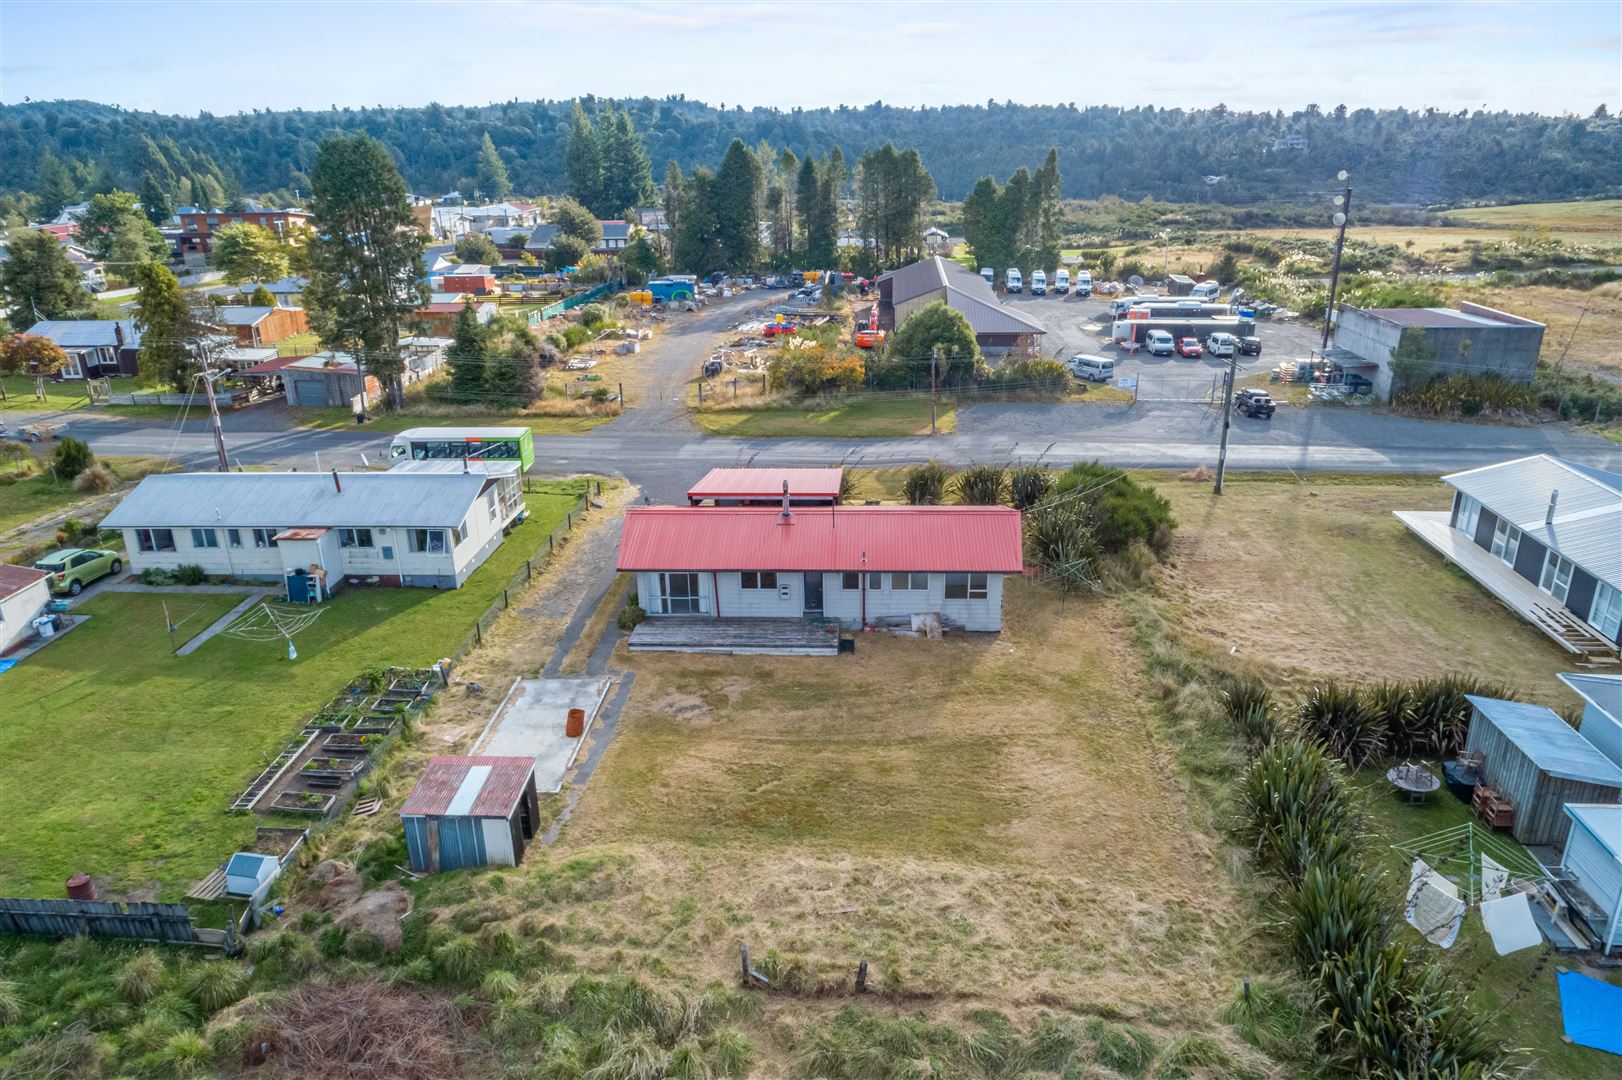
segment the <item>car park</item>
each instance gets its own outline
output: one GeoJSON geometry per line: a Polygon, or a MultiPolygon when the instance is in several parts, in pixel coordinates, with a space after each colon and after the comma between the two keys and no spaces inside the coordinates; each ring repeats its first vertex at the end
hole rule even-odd
{"type": "Polygon", "coordinates": [[[52,592],[79,595],[84,587],[105,576],[119,573],[124,566],[119,552],[108,550],[70,548],[52,554],[35,563],[35,567],[50,574],[50,588],[52,592]]]}
{"type": "Polygon", "coordinates": [[[1094,382],[1107,382],[1114,377],[1116,363],[1114,359],[1086,354],[1077,354],[1071,357],[1067,365],[1074,377],[1094,382]]]}
{"type": "Polygon", "coordinates": [[[1190,337],[1179,340],[1176,346],[1176,352],[1184,358],[1199,358],[1203,352],[1200,342],[1195,338],[1190,337]]]}
{"type": "Polygon", "coordinates": [[[1169,332],[1162,330],[1152,330],[1145,335],[1144,343],[1150,355],[1155,356],[1170,356],[1174,354],[1176,347],[1173,337],[1169,332]]]}
{"type": "Polygon", "coordinates": [[[1277,407],[1266,390],[1246,388],[1236,392],[1233,403],[1234,409],[1246,417],[1264,419],[1271,419],[1277,407]]]}
{"type": "Polygon", "coordinates": [[[1023,292],[1023,281],[1021,271],[1017,268],[1009,268],[1005,274],[1005,283],[1006,293],[1017,294],[1023,292]]]}
{"type": "Polygon", "coordinates": [[[1241,355],[1252,356],[1259,356],[1262,352],[1262,342],[1259,337],[1249,336],[1240,339],[1238,348],[1241,355]]]}

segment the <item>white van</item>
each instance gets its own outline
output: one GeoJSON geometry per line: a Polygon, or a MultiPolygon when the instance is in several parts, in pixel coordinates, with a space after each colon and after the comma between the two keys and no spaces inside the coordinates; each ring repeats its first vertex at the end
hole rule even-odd
{"type": "Polygon", "coordinates": [[[1175,350],[1175,343],[1171,334],[1164,330],[1151,330],[1146,334],[1144,342],[1150,355],[1155,356],[1172,356],[1175,350]]]}
{"type": "Polygon", "coordinates": [[[986,266],[980,268],[979,273],[988,286],[994,286],[995,273],[993,268],[986,266]]]}
{"type": "Polygon", "coordinates": [[[1056,292],[1060,294],[1068,294],[1071,282],[1070,278],[1069,271],[1061,268],[1057,270],[1054,280],[1054,287],[1056,292]]]}
{"type": "Polygon", "coordinates": [[[1039,269],[1033,273],[1030,289],[1030,294],[1034,296],[1045,295],[1047,291],[1047,282],[1045,271],[1039,269]]]}
{"type": "Polygon", "coordinates": [[[1021,293],[1023,289],[1023,282],[1021,271],[1017,268],[1009,268],[1005,274],[1005,287],[1007,292],[1011,294],[1021,293]]]}
{"type": "Polygon", "coordinates": [[[1078,296],[1082,297],[1086,297],[1090,296],[1093,290],[1093,284],[1089,271],[1078,271],[1075,277],[1075,290],[1078,296]]]}
{"type": "Polygon", "coordinates": [[[1220,283],[1212,280],[1198,283],[1192,288],[1190,295],[1194,300],[1208,301],[1215,300],[1220,292],[1220,283]]]}
{"type": "Polygon", "coordinates": [[[1077,378],[1095,382],[1106,382],[1113,378],[1116,364],[1114,359],[1085,354],[1076,354],[1070,358],[1068,366],[1073,376],[1077,378]]]}

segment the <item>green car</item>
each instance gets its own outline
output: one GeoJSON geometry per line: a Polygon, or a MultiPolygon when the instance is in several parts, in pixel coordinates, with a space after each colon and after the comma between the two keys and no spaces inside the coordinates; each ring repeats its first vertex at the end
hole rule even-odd
{"type": "Polygon", "coordinates": [[[50,587],[52,591],[77,596],[85,586],[109,574],[116,574],[124,567],[119,553],[114,551],[71,548],[53,554],[36,563],[35,567],[51,574],[50,587]]]}

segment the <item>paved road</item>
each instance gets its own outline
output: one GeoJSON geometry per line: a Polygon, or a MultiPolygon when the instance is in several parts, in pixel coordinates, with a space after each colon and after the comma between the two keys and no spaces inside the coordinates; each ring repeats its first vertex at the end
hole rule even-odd
{"type": "MultiPolygon", "coordinates": [[[[1057,465],[1095,459],[1122,466],[1186,468],[1215,463],[1221,413],[1197,403],[1169,402],[1122,405],[980,404],[960,409],[956,434],[883,440],[715,438],[698,433],[680,407],[682,388],[708,353],[713,336],[742,315],[744,302],[721,303],[674,327],[651,355],[650,388],[644,405],[585,435],[536,437],[537,472],[592,472],[622,475],[638,484],[652,501],[678,501],[702,472],[716,465],[900,465],[936,458],[945,462],[1039,462],[1057,465]]],[[[1473,467],[1521,454],[1548,452],[1606,468],[1622,469],[1622,447],[1559,423],[1520,427],[1422,421],[1348,407],[1281,407],[1272,421],[1236,419],[1230,437],[1230,466],[1243,470],[1439,472],[1473,467]]],[[[290,430],[294,413],[279,407],[260,407],[224,418],[232,462],[306,469],[357,466],[363,453],[374,463],[384,458],[391,435],[362,428],[330,431],[290,430]]],[[[73,431],[105,455],[156,454],[202,468],[212,467],[213,449],[206,421],[129,420],[83,411],[71,414],[73,431]]],[[[24,413],[8,412],[4,418],[15,426],[29,422],[24,413]]]]}

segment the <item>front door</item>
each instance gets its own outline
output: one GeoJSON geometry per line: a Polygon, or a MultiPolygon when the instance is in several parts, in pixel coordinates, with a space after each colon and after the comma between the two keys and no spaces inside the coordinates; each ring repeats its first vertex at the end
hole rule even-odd
{"type": "Polygon", "coordinates": [[[818,572],[804,574],[804,612],[808,615],[821,615],[824,609],[823,588],[823,575],[818,572]]]}

